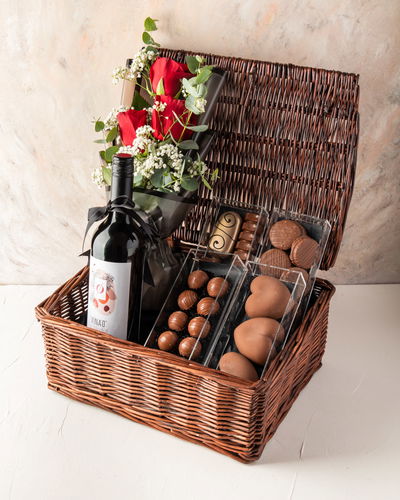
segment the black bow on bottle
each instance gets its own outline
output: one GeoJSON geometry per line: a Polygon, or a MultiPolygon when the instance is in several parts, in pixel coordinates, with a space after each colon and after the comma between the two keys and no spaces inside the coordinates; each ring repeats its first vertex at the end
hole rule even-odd
{"type": "MultiPolygon", "coordinates": [[[[154,243],[158,236],[156,229],[142,219],[139,214],[135,210],[135,205],[132,200],[125,196],[120,196],[111,201],[111,200],[103,207],[93,207],[88,209],[88,220],[84,236],[82,248],[84,245],[87,234],[90,228],[94,223],[102,220],[111,213],[114,212],[122,213],[131,217],[142,229],[144,234],[150,243],[154,243]]],[[[152,278],[151,273],[146,260],[144,268],[144,281],[154,287],[154,282],[152,278]]],[[[90,256],[90,249],[81,254],[81,256],[90,256]]]]}

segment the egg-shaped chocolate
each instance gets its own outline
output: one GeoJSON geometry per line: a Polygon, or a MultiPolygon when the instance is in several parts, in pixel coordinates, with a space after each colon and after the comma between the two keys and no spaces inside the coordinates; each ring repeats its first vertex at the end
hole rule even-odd
{"type": "Polygon", "coordinates": [[[160,350],[165,351],[171,351],[175,346],[178,340],[178,335],[174,332],[170,331],[166,331],[162,333],[161,333],[159,337],[158,338],[157,343],[160,350]]]}
{"type": "Polygon", "coordinates": [[[201,316],[196,316],[189,321],[188,328],[189,335],[196,338],[200,336],[202,338],[206,338],[209,334],[211,329],[211,325],[209,321],[205,318],[201,316]]]}
{"type": "Polygon", "coordinates": [[[204,271],[199,269],[199,270],[192,271],[189,275],[187,281],[187,283],[190,289],[199,289],[201,288],[208,282],[209,278],[208,274],[204,271]]]}
{"type": "Polygon", "coordinates": [[[229,282],[223,278],[221,277],[214,277],[208,282],[207,287],[207,293],[212,297],[221,297],[225,296],[228,291],[229,287],[229,282]]]}
{"type": "Polygon", "coordinates": [[[220,309],[219,303],[217,301],[210,297],[205,297],[198,302],[197,307],[197,313],[200,315],[204,316],[208,316],[208,315],[212,316],[218,313],[220,309]]]}
{"type": "Polygon", "coordinates": [[[254,381],[258,380],[258,375],[256,370],[252,363],[245,357],[242,354],[234,352],[228,352],[222,356],[219,362],[219,369],[224,372],[247,380],[254,381]]]}
{"type": "Polygon", "coordinates": [[[185,290],[179,295],[178,300],[178,306],[183,310],[188,310],[190,309],[197,303],[198,299],[198,295],[192,290],[185,290]]]}
{"type": "Polygon", "coordinates": [[[180,343],[178,349],[181,356],[188,358],[191,356],[191,359],[195,360],[200,356],[202,348],[201,344],[199,341],[196,346],[197,339],[193,337],[185,337],[180,343]],[[192,353],[193,350],[193,355],[192,353]]]}
{"type": "Polygon", "coordinates": [[[179,332],[183,331],[188,321],[188,315],[182,311],[175,311],[169,316],[168,321],[168,328],[179,332]]]}
{"type": "Polygon", "coordinates": [[[260,317],[268,317],[276,319],[282,318],[290,299],[290,290],[280,281],[273,277],[263,275],[255,278],[250,285],[251,294],[247,299],[245,305],[246,314],[251,318],[260,317]]]}
{"type": "Polygon", "coordinates": [[[252,318],[240,324],[234,331],[234,338],[236,346],[240,353],[258,365],[264,365],[270,354],[273,354],[272,348],[273,344],[280,344],[284,338],[284,330],[280,324],[275,320],[271,318],[252,318]]]}

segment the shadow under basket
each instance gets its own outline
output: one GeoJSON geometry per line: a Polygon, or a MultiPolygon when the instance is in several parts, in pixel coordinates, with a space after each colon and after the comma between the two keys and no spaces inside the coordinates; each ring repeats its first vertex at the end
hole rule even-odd
{"type": "MultiPolygon", "coordinates": [[[[250,382],[164,352],[114,338],[81,325],[87,305],[87,269],[85,268],[36,308],[36,314],[42,325],[46,355],[47,376],[50,388],[74,399],[112,411],[133,420],[210,448],[244,462],[256,460],[301,391],[321,364],[326,341],[329,303],[335,287],[317,278],[308,310],[302,322],[259,381],[250,382]]],[[[216,136],[205,160],[211,170],[218,169],[218,181],[211,191],[202,186],[198,190],[198,202],[172,236],[172,244],[182,250],[195,247],[199,242],[202,228],[212,197],[262,207],[270,215],[274,207],[329,221],[331,229],[320,268],[325,271],[334,265],[341,243],[354,183],[359,129],[358,101],[359,95],[358,75],[333,71],[207,54],[202,54],[207,64],[213,64],[226,72],[226,80],[209,124],[216,136]]],[[[161,49],[161,55],[182,62],[190,52],[161,49]]]]}
{"type": "Polygon", "coordinates": [[[329,302],[335,288],[325,280],[317,280],[314,290],[313,302],[304,320],[278,357],[272,362],[263,379],[253,383],[161,351],[147,348],[91,329],[77,322],[87,309],[88,269],[85,268],[36,308],[36,315],[42,324],[45,347],[48,387],[71,398],[109,410],[130,419],[187,440],[206,446],[243,462],[250,462],[259,458],[265,445],[272,436],[302,389],[320,366],[326,342],[329,302]]]}

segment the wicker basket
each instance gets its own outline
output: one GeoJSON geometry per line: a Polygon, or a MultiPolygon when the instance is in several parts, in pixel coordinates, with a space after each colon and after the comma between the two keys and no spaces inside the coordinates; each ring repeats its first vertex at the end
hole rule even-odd
{"type": "MultiPolygon", "coordinates": [[[[87,307],[87,272],[86,267],[35,309],[42,326],[45,345],[49,388],[75,399],[103,408],[193,442],[199,443],[244,462],[255,461],[302,389],[320,366],[326,340],[329,302],[335,288],[326,281],[317,280],[309,310],[304,320],[283,350],[270,365],[263,379],[252,383],[157,350],[148,349],[88,328],[76,322],[87,307]]],[[[340,245],[354,181],[358,135],[358,76],[351,74],[204,54],[208,61],[226,70],[228,77],[211,124],[218,136],[207,159],[208,164],[219,169],[221,178],[213,193],[218,197],[264,206],[270,211],[274,206],[330,220],[332,227],[321,269],[327,269],[333,265],[340,245]]],[[[178,246],[198,242],[201,230],[199,222],[209,203],[209,191],[202,189],[198,204],[173,237],[178,246]]],[[[163,50],[163,55],[182,61],[186,53],[181,51],[163,50]]]]}

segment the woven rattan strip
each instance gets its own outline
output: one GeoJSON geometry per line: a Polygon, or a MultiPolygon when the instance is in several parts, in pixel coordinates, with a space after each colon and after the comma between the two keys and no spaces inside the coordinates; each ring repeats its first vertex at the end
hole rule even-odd
{"type": "MultiPolygon", "coordinates": [[[[326,270],[334,264],[342,238],[348,209],[352,193],[356,163],[359,122],[358,108],[359,90],[357,75],[311,68],[203,54],[207,61],[227,71],[227,80],[217,105],[210,127],[217,132],[215,141],[207,159],[210,168],[219,168],[220,178],[213,191],[214,196],[261,205],[269,210],[275,206],[330,220],[332,230],[321,267],[326,270]]],[[[200,191],[200,202],[174,236],[179,240],[194,243],[199,240],[201,215],[211,196],[210,192],[204,187],[200,191]]],[[[162,55],[181,61],[191,52],[162,49],[162,55]]]]}

